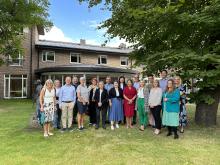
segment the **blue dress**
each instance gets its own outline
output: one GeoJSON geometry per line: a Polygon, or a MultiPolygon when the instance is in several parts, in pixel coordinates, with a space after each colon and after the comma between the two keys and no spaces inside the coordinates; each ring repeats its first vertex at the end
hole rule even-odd
{"type": "Polygon", "coordinates": [[[186,104],[186,91],[184,85],[179,86],[178,88],[180,91],[180,106],[179,121],[179,125],[182,126],[186,126],[187,124],[187,119],[186,104]]]}
{"type": "Polygon", "coordinates": [[[110,108],[110,112],[109,119],[111,121],[118,122],[123,120],[124,119],[123,110],[123,102],[122,97],[123,99],[123,93],[122,89],[119,88],[118,91],[119,89],[119,95],[117,96],[115,88],[112,88],[109,92],[109,99],[111,99],[112,105],[110,108]]]}

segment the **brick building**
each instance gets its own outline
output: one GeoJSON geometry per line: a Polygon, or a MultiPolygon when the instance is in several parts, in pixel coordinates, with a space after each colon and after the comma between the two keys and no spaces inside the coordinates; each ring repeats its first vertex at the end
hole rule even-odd
{"type": "Polygon", "coordinates": [[[74,43],[39,40],[39,35],[44,35],[44,30],[38,26],[30,29],[24,29],[22,36],[24,37],[22,45],[24,49],[23,53],[18,55],[17,59],[12,59],[9,57],[5,58],[5,64],[0,67],[0,98],[26,98],[31,97],[31,94],[34,88],[34,83],[37,79],[41,79],[43,82],[50,77],[52,80],[59,79],[64,85],[64,80],[66,76],[75,76],[79,77],[83,76],[86,77],[87,83],[90,82],[91,78],[95,77],[99,80],[104,80],[106,76],[110,76],[114,79],[118,79],[118,77],[122,75],[129,78],[138,71],[130,69],[132,62],[128,58],[128,54],[131,50],[126,48],[122,45],[118,48],[103,47],[99,46],[87,45],[85,40],[81,40],[79,44],[74,43]]]}

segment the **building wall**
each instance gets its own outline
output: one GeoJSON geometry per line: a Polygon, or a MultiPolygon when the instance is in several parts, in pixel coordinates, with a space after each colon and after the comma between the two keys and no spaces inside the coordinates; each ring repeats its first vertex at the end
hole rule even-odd
{"type": "MultiPolygon", "coordinates": [[[[52,66],[67,65],[74,65],[74,63],[70,63],[70,52],[72,52],[73,51],[69,51],[47,50],[40,50],[39,53],[39,68],[52,67],[52,66]],[[55,62],[42,62],[42,51],[55,51],[55,62]]],[[[107,62],[106,66],[115,67],[123,68],[127,68],[131,66],[121,66],[121,64],[120,55],[107,55],[107,62]]],[[[91,54],[81,53],[81,63],[84,64],[92,64],[96,65],[98,64],[98,60],[99,54],[95,54],[91,54]]],[[[101,55],[106,55],[104,54],[100,54],[101,55]]]]}

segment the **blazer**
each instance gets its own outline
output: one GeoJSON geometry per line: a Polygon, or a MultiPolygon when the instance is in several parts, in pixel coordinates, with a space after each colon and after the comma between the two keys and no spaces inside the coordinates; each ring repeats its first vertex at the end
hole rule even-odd
{"type": "Polygon", "coordinates": [[[166,110],[168,112],[174,112],[179,113],[180,109],[180,93],[179,89],[175,89],[174,91],[170,93],[165,91],[163,94],[162,99],[163,111],[164,110],[166,110]],[[163,100],[165,98],[167,98],[167,100],[165,103],[163,100]]]}
{"type": "MultiPolygon", "coordinates": [[[[105,89],[104,88],[101,95],[101,99],[102,107],[107,108],[108,106],[108,98],[109,100],[108,91],[105,89]]],[[[100,89],[96,89],[94,97],[95,103],[96,101],[96,105],[98,108],[98,104],[100,100],[100,89]]]]}
{"type": "Polygon", "coordinates": [[[115,88],[111,88],[113,89],[110,89],[109,94],[109,99],[114,98],[119,98],[123,99],[123,90],[120,88],[118,88],[119,92],[119,96],[116,96],[116,92],[115,88]]]}

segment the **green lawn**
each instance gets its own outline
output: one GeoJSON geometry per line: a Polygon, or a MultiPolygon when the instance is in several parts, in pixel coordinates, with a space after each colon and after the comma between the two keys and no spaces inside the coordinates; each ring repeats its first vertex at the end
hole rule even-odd
{"type": "MultiPolygon", "coordinates": [[[[30,129],[28,125],[30,121],[30,116],[35,111],[30,100],[5,100],[0,102],[0,165],[13,165],[20,164],[25,165],[46,164],[57,165],[55,164],[70,165],[77,164],[81,165],[86,164],[99,164],[103,165],[107,164],[111,165],[116,164],[123,164],[140,165],[145,164],[149,165],[153,164],[157,165],[161,164],[162,165],[190,165],[194,164],[203,165],[220,164],[220,125],[212,128],[205,128],[196,126],[193,122],[193,118],[194,110],[193,106],[189,106],[190,126],[186,130],[184,134],[181,134],[179,140],[174,140],[173,137],[166,137],[166,130],[164,130],[162,134],[158,136],[153,135],[152,129],[148,128],[145,132],[140,132],[137,128],[127,130],[124,126],[115,131],[111,131],[108,126],[107,130],[89,128],[82,132],[75,131],[71,133],[66,133],[62,134],[55,130],[55,136],[45,139],[42,134],[42,130],[36,129],[30,129]]],[[[218,120],[220,123],[220,116],[218,116],[218,120]]]]}

